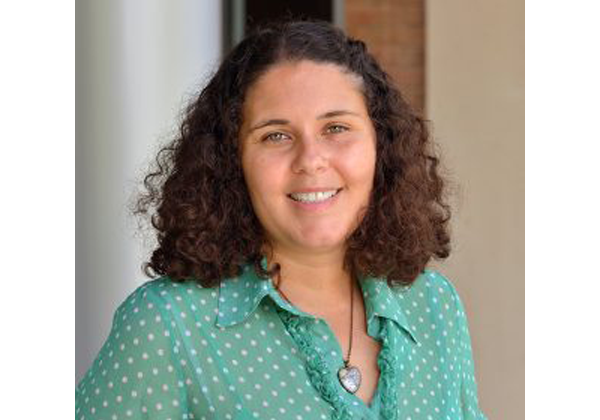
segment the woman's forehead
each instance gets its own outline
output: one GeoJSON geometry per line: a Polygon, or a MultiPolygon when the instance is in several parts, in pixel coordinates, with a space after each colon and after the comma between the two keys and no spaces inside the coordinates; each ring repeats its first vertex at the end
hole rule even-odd
{"type": "Polygon", "coordinates": [[[275,65],[264,73],[248,90],[244,104],[244,113],[247,118],[251,119],[264,117],[268,114],[289,112],[308,113],[317,116],[332,110],[347,109],[363,113],[365,109],[361,79],[357,76],[346,71],[338,65],[327,63],[318,63],[311,61],[305,60],[298,62],[287,62],[275,65]]]}

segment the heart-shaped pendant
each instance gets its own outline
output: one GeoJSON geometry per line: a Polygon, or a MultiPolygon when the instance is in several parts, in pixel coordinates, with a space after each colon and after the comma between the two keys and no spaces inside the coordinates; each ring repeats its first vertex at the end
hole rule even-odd
{"type": "Polygon", "coordinates": [[[361,374],[358,368],[353,366],[348,365],[347,367],[342,367],[338,372],[338,377],[342,386],[350,393],[353,394],[359,389],[361,382],[361,374]]]}

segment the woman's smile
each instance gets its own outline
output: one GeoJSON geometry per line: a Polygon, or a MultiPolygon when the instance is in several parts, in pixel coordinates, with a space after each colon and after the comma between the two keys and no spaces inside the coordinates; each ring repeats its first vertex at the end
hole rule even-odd
{"type": "Polygon", "coordinates": [[[293,193],[288,195],[296,207],[303,210],[310,211],[320,211],[331,208],[338,200],[337,200],[343,189],[339,188],[340,189],[334,189],[312,192],[293,193]]]}

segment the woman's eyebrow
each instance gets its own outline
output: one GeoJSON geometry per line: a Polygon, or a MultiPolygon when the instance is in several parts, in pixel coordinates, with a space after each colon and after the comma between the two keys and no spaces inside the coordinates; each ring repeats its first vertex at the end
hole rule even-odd
{"type": "Polygon", "coordinates": [[[335,117],[339,116],[348,115],[360,116],[361,115],[357,113],[352,111],[346,110],[335,110],[333,111],[329,111],[317,117],[317,119],[323,119],[335,117]]]}
{"type": "Polygon", "coordinates": [[[290,124],[290,120],[280,119],[271,119],[259,123],[253,127],[249,128],[249,133],[261,128],[271,125],[285,125],[290,124]]]}
{"type": "MultiPolygon", "coordinates": [[[[268,119],[270,120],[263,121],[250,128],[249,133],[261,128],[272,125],[286,125],[290,124],[290,120],[280,119],[268,119]]],[[[348,115],[360,116],[361,115],[353,111],[345,110],[336,110],[332,111],[329,111],[325,113],[318,116],[317,119],[325,119],[339,116],[348,115]]]]}

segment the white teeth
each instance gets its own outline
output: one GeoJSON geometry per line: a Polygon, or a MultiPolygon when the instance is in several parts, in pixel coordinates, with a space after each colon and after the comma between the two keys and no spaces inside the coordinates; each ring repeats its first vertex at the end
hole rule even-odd
{"type": "Polygon", "coordinates": [[[331,190],[331,191],[311,193],[294,193],[289,195],[295,200],[302,202],[319,202],[324,201],[330,198],[336,194],[338,190],[331,190]]]}

